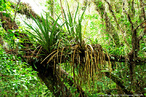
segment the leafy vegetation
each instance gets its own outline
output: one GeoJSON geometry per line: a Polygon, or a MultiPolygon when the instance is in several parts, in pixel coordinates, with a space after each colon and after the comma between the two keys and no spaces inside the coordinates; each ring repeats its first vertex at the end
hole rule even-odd
{"type": "Polygon", "coordinates": [[[69,34],[70,36],[71,34],[72,38],[74,38],[77,43],[78,41],[81,45],[83,40],[82,39],[82,26],[81,21],[82,23],[84,12],[85,14],[85,8],[82,14],[81,13],[81,17],[78,17],[78,19],[76,22],[76,18],[78,14],[79,4],[78,5],[74,15],[74,18],[71,14],[70,9],[68,4],[67,2],[68,10],[67,17],[65,11],[63,10],[65,21],[66,26],[69,34]]]}
{"type": "MultiPolygon", "coordinates": [[[[49,53],[51,52],[54,47],[53,45],[57,44],[58,41],[56,40],[59,39],[60,33],[59,27],[58,30],[56,27],[59,17],[55,20],[52,18],[50,19],[53,19],[53,23],[51,25],[51,22],[49,20],[49,16],[46,12],[46,16],[45,19],[42,15],[41,18],[42,21],[40,22],[37,18],[36,20],[33,16],[32,18],[35,22],[37,26],[38,27],[32,27],[34,26],[25,22],[26,24],[29,28],[30,29],[34,31],[34,33],[30,32],[32,31],[27,30],[27,32],[29,32],[34,39],[35,37],[36,42],[37,42],[49,53]]],[[[57,26],[61,27],[60,25],[57,26]]]]}
{"type": "Polygon", "coordinates": [[[0,96],[3,97],[12,97],[17,96],[21,97],[26,96],[49,96],[51,97],[51,94],[47,88],[41,81],[37,76],[37,72],[33,71],[30,67],[26,62],[22,62],[22,61],[21,57],[18,57],[11,54],[7,54],[1,47],[0,52],[0,96]]]}
{"type": "Polygon", "coordinates": [[[19,96],[42,96],[49,97],[47,96],[64,97],[79,97],[116,96],[145,96],[146,87],[145,78],[145,36],[146,26],[144,2],[143,0],[130,0],[126,1],[118,0],[94,0],[92,1],[82,0],[83,2],[76,0],[60,0],[60,4],[55,0],[47,0],[47,4],[45,5],[50,10],[40,16],[35,13],[28,4],[22,3],[19,0],[16,4],[13,2],[8,2],[4,0],[1,0],[0,11],[1,26],[0,39],[0,96],[19,96]],[[26,27],[21,27],[25,25],[17,23],[21,20],[16,18],[16,13],[25,14],[30,20],[26,19],[24,20],[26,27]],[[29,23],[32,19],[33,23],[29,23]]]}

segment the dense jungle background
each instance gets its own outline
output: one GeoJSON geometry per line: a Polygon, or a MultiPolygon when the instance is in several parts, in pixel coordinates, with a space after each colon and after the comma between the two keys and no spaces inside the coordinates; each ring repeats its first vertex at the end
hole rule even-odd
{"type": "Polygon", "coordinates": [[[88,97],[111,96],[122,96],[126,97],[133,96],[146,96],[146,11],[146,0],[0,0],[0,97],[88,97]]]}

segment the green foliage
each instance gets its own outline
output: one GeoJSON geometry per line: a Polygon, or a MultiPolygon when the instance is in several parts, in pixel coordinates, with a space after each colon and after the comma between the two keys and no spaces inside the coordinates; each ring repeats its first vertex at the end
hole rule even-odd
{"type": "Polygon", "coordinates": [[[10,54],[6,54],[4,50],[0,48],[0,96],[3,97],[13,97],[20,96],[18,97],[30,96],[46,96],[44,95],[48,96],[46,97],[51,96],[51,93],[50,93],[45,85],[40,83],[40,81],[37,77],[37,72],[33,71],[27,64],[27,63],[24,62],[23,63],[21,58],[10,54]]]}
{"type": "Polygon", "coordinates": [[[27,30],[32,37],[35,38],[36,42],[38,42],[47,52],[51,52],[51,51],[54,47],[53,45],[57,43],[60,35],[60,32],[59,27],[60,27],[62,26],[57,23],[59,18],[59,15],[58,17],[55,21],[54,19],[50,17],[51,19],[52,20],[54,21],[50,22],[49,20],[49,16],[46,12],[46,17],[41,16],[41,20],[43,21],[39,21],[37,18],[36,20],[33,16],[32,18],[37,26],[38,27],[35,27],[32,25],[25,22],[25,23],[28,27],[30,29],[34,31],[34,32],[27,30]]]}
{"type": "Polygon", "coordinates": [[[5,0],[0,0],[0,11],[5,11],[5,12],[10,14],[14,13],[14,11],[11,7],[11,5],[9,1],[5,0]]]}
{"type": "MultiPolygon", "coordinates": [[[[61,13],[61,12],[62,11],[57,9],[61,9],[60,4],[61,3],[57,1],[59,0],[52,0],[52,1],[50,0],[46,0],[45,7],[47,7],[47,12],[51,13],[51,7],[53,7],[53,14],[58,15],[61,13]],[[53,1],[53,5],[52,4],[51,2],[53,1]]],[[[44,5],[43,3],[42,5],[44,5]]]]}
{"type": "Polygon", "coordinates": [[[72,14],[71,16],[71,12],[68,4],[67,2],[68,10],[67,16],[66,14],[64,10],[63,9],[65,19],[65,23],[69,34],[70,35],[75,39],[75,41],[80,43],[81,45],[82,43],[82,23],[81,25],[83,18],[86,8],[84,10],[81,15],[76,22],[76,18],[78,14],[79,4],[78,5],[76,11],[73,18],[72,14]]]}
{"type": "Polygon", "coordinates": [[[19,36],[18,32],[15,32],[16,30],[8,30],[9,33],[8,33],[4,29],[2,29],[2,27],[0,27],[0,36],[2,36],[3,37],[3,41],[5,41],[7,45],[5,45],[5,47],[10,50],[10,49],[16,49],[16,47],[20,47],[20,43],[19,43],[20,39],[17,38],[15,35],[18,35],[19,36]],[[15,33],[14,33],[15,32],[15,33]]]}
{"type": "Polygon", "coordinates": [[[6,5],[5,0],[0,0],[0,11],[4,11],[2,10],[6,9],[6,5]]]}
{"type": "MultiPolygon", "coordinates": [[[[16,56],[11,55],[4,52],[4,50],[0,49],[0,96],[18,96],[16,95],[25,96],[44,96],[47,91],[49,93],[46,87],[42,86],[36,76],[36,72],[32,71],[32,69],[25,63],[21,61],[22,59],[16,56]]],[[[115,15],[117,19],[117,22],[124,31],[124,35],[122,35],[120,29],[114,26],[115,32],[118,33],[120,40],[120,46],[116,47],[110,34],[105,31],[106,24],[104,24],[105,20],[103,18],[99,21],[99,15],[96,13],[89,15],[85,15],[88,22],[91,18],[90,26],[88,28],[88,32],[86,36],[91,36],[90,43],[98,44],[99,42],[105,50],[105,53],[121,56],[126,56],[131,49],[132,45],[131,30],[131,24],[128,20],[128,17],[122,12],[121,8],[117,9],[113,9],[115,15]],[[125,43],[124,36],[130,47],[126,46],[125,43]],[[116,14],[114,10],[119,10],[116,14]],[[95,35],[97,36],[95,40],[95,35]]],[[[39,43],[46,51],[50,53],[55,48],[55,44],[57,44],[61,36],[65,36],[65,33],[62,34],[59,28],[62,28],[62,25],[58,24],[59,17],[55,20],[47,14],[45,17],[41,15],[41,21],[32,17],[36,25],[37,26],[31,25],[25,22],[29,29],[28,31],[31,36],[35,39],[35,42],[39,43]]],[[[134,67],[134,80],[133,80],[135,84],[131,85],[130,78],[129,64],[125,62],[116,62],[114,67],[112,73],[122,79],[124,85],[127,89],[132,90],[134,94],[142,91],[140,90],[146,90],[144,81],[144,73],[145,71],[144,66],[139,65],[134,67]]],[[[113,94],[117,94],[119,90],[115,82],[113,82],[110,78],[106,78],[104,74],[99,74],[102,73],[107,72],[107,70],[96,71],[99,76],[95,76],[95,83],[81,84],[82,89],[87,93],[89,97],[97,97],[97,95],[104,95],[108,93],[113,94]],[[110,92],[107,91],[110,90],[110,92]]],[[[65,22],[68,33],[67,32],[69,38],[75,39],[75,42],[82,43],[83,38],[82,31],[82,25],[83,17],[85,13],[85,9],[81,12],[81,16],[79,16],[79,4],[73,16],[70,10],[68,3],[67,5],[68,12],[66,13],[64,9],[65,22]]],[[[107,12],[107,15],[111,24],[112,25],[116,25],[116,24],[112,15],[109,11],[108,8],[104,9],[103,7],[104,3],[98,0],[98,6],[101,13],[100,13],[104,18],[104,12],[107,12]]],[[[10,45],[12,49],[15,45],[15,40],[16,38],[12,30],[9,30],[10,34],[0,34],[1,35],[5,36],[6,40],[10,45]]],[[[138,53],[140,58],[145,58],[145,53],[146,49],[145,44],[145,40],[141,40],[140,43],[140,50],[138,53]]],[[[11,9],[9,3],[4,3],[5,0],[0,0],[0,11],[5,11],[10,13],[9,9],[11,9]]],[[[140,10],[135,10],[136,15],[132,19],[135,28],[137,23],[138,25],[143,21],[140,19],[140,10]]],[[[62,64],[62,68],[72,76],[70,62],[62,64]]],[[[71,86],[66,82],[65,84],[71,91],[76,97],[80,94],[75,94],[76,88],[71,86]]],[[[60,13],[60,7],[58,3],[55,11],[57,14],[60,13]]],[[[138,35],[141,35],[143,29],[138,29],[138,35]]],[[[80,68],[79,65],[75,73],[77,74],[80,68]]],[[[62,38],[66,41],[71,41],[68,39],[65,40],[65,37],[62,38]]],[[[113,8],[115,5],[111,3],[113,8]]],[[[62,79],[64,83],[66,79],[62,79]]],[[[83,80],[80,77],[79,80],[83,80]]],[[[49,97],[52,94],[48,94],[49,97]]],[[[139,8],[138,5],[134,4],[139,8]]],[[[54,1],[57,2],[57,0],[54,1]]],[[[109,28],[110,30],[110,25],[109,28]]],[[[104,63],[107,64],[109,63],[104,63]]],[[[55,90],[58,91],[60,90],[55,90]]],[[[144,38],[145,39],[145,35],[144,38]]]]}

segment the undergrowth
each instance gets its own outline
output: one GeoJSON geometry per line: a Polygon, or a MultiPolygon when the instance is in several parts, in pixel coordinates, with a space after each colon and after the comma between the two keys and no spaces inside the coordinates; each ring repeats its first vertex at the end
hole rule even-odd
{"type": "Polygon", "coordinates": [[[47,88],[43,82],[41,83],[39,78],[37,76],[37,72],[33,71],[27,63],[24,62],[23,63],[21,58],[13,55],[12,54],[8,54],[0,47],[1,48],[0,51],[0,97],[23,97],[32,96],[30,97],[37,96],[42,96],[53,97],[50,95],[52,95],[47,88]]]}

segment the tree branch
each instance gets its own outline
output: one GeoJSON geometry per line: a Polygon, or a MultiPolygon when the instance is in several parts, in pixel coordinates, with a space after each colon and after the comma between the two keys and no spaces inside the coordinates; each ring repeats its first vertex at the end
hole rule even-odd
{"type": "MultiPolygon", "coordinates": [[[[32,15],[35,19],[36,17],[40,22],[41,20],[41,19],[39,15],[34,12],[29,4],[25,3],[20,3],[18,9],[20,10],[16,10],[18,13],[23,14],[27,16],[27,18],[32,18],[32,15]]],[[[11,3],[11,7],[14,8],[15,8],[16,4],[12,2],[9,3],[11,3]]]]}
{"type": "Polygon", "coordinates": [[[125,14],[126,14],[131,25],[132,30],[132,32],[134,28],[134,24],[133,24],[130,16],[125,9],[125,3],[123,1],[123,10],[125,14]]]}
{"type": "MultiPolygon", "coordinates": [[[[122,34],[126,33],[125,32],[120,26],[118,23],[118,22],[113,10],[112,11],[112,6],[110,4],[107,0],[103,0],[108,4],[109,8],[109,9],[112,14],[112,16],[113,16],[115,21],[118,28],[122,33],[122,34]]],[[[130,47],[130,46],[124,36],[123,35],[124,38],[124,40],[127,46],[130,47]]]]}
{"type": "Polygon", "coordinates": [[[125,86],[123,85],[124,81],[123,83],[122,79],[119,78],[113,74],[109,72],[105,72],[105,75],[109,78],[113,80],[118,86],[120,86],[124,93],[125,92],[127,94],[133,94],[132,91],[127,90],[125,86]]]}

